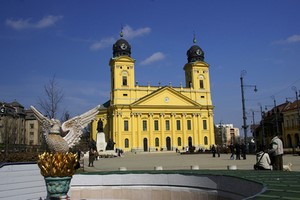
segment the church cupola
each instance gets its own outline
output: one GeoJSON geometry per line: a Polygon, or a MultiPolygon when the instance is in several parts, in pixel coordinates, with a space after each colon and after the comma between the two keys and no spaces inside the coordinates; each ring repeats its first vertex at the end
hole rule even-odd
{"type": "Polygon", "coordinates": [[[204,52],[197,44],[196,46],[196,42],[195,35],[193,41],[194,45],[187,51],[187,55],[188,63],[193,62],[200,61],[204,61],[204,52]]]}
{"type": "Polygon", "coordinates": [[[118,40],[116,42],[113,46],[113,57],[126,56],[131,57],[131,47],[129,43],[124,39],[123,38],[123,33],[121,30],[120,35],[121,38],[118,40]]]}

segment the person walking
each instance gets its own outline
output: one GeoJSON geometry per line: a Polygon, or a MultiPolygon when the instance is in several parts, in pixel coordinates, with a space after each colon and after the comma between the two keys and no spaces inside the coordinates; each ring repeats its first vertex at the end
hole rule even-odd
{"type": "Polygon", "coordinates": [[[243,159],[246,160],[246,147],[245,143],[242,143],[241,146],[241,150],[243,159]]]}
{"type": "Polygon", "coordinates": [[[89,153],[89,162],[88,166],[90,167],[94,167],[95,154],[95,150],[92,148],[90,148],[89,153]]]}
{"type": "Polygon", "coordinates": [[[234,160],[234,145],[231,143],[229,147],[229,148],[231,152],[230,160],[234,160]]]}
{"type": "Polygon", "coordinates": [[[216,149],[214,145],[212,145],[211,150],[213,158],[214,156],[215,158],[216,149]]]}
{"type": "Polygon", "coordinates": [[[217,145],[216,149],[218,156],[219,158],[220,156],[220,147],[221,146],[217,145]]]}
{"type": "Polygon", "coordinates": [[[273,169],[274,170],[283,170],[283,144],[281,140],[278,136],[275,136],[271,141],[271,145],[270,143],[271,149],[269,150],[269,154],[271,158],[273,169]]]}
{"type": "Polygon", "coordinates": [[[241,148],[240,144],[238,143],[237,142],[235,147],[236,151],[236,160],[240,160],[241,148]]]}

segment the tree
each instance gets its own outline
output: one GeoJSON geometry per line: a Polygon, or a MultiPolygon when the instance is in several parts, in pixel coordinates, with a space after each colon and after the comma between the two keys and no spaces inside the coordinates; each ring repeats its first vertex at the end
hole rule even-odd
{"type": "Polygon", "coordinates": [[[55,74],[49,81],[48,83],[44,85],[44,90],[45,94],[43,97],[39,97],[38,100],[38,104],[42,109],[47,116],[51,119],[52,118],[56,118],[59,110],[59,106],[60,104],[63,100],[64,94],[63,96],[63,91],[59,86],[55,76],[55,74]]]}

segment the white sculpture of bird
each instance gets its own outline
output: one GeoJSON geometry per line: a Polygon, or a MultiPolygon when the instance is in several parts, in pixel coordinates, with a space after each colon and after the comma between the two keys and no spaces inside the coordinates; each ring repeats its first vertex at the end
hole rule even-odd
{"type": "Polygon", "coordinates": [[[58,152],[65,153],[69,151],[69,148],[73,147],[81,138],[82,133],[82,129],[88,125],[95,117],[98,113],[101,106],[99,105],[94,108],[78,116],[76,116],[66,121],[62,125],[58,119],[50,119],[46,117],[41,113],[34,107],[30,106],[35,115],[38,120],[42,125],[43,131],[45,136],[45,140],[48,146],[50,151],[54,152],[58,152]],[[67,135],[63,137],[61,135],[62,132],[66,132],[68,131],[67,135]]]}

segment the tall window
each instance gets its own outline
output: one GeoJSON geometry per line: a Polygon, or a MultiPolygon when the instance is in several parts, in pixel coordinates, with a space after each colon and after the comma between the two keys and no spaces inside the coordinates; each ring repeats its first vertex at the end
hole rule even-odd
{"type": "Polygon", "coordinates": [[[204,144],[207,145],[208,143],[208,139],[206,135],[204,138],[204,144]]]}
{"type": "Polygon", "coordinates": [[[122,84],[123,86],[127,86],[127,76],[122,76],[122,84]]]}
{"type": "Polygon", "coordinates": [[[142,122],[143,126],[143,131],[147,131],[147,120],[143,120],[142,122]]]}
{"type": "Polygon", "coordinates": [[[176,126],[177,130],[181,130],[181,125],[180,120],[176,120],[176,126]]]}
{"type": "Polygon", "coordinates": [[[181,146],[181,137],[178,137],[177,140],[178,146],[181,146]]]}
{"type": "Polygon", "coordinates": [[[187,120],[187,130],[191,130],[191,120],[187,120]]]}
{"type": "Polygon", "coordinates": [[[170,121],[168,120],[165,121],[166,129],[168,132],[170,129],[170,121]]]}
{"type": "Polygon", "coordinates": [[[159,127],[158,120],[154,120],[154,130],[157,131],[159,130],[159,127]]]}
{"type": "Polygon", "coordinates": [[[125,148],[129,148],[129,139],[127,137],[125,140],[125,148]]]}
{"type": "Polygon", "coordinates": [[[206,130],[207,130],[207,120],[203,120],[203,129],[206,130]]]}
{"type": "Polygon", "coordinates": [[[200,80],[200,88],[203,89],[204,87],[204,81],[202,80],[200,80]]]}
{"type": "Polygon", "coordinates": [[[129,125],[128,122],[129,124],[128,120],[124,120],[124,131],[128,131],[129,129],[129,125]]]}
{"type": "Polygon", "coordinates": [[[158,147],[159,147],[159,138],[155,138],[155,146],[158,147]]]}
{"type": "Polygon", "coordinates": [[[30,124],[30,128],[33,129],[34,128],[34,124],[30,124]]]}

